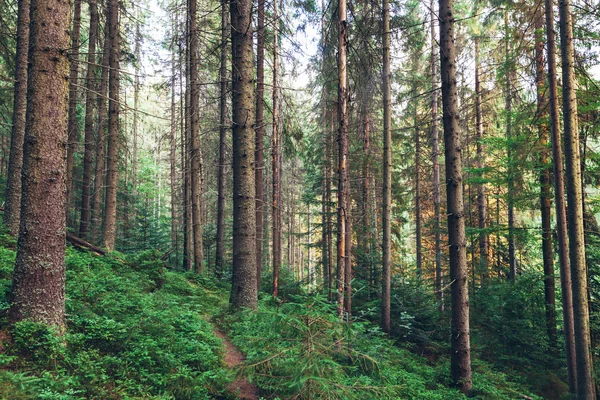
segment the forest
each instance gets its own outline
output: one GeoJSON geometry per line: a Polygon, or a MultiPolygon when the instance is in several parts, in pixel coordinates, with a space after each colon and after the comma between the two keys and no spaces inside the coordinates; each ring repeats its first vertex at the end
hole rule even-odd
{"type": "Polygon", "coordinates": [[[600,399],[600,43],[600,3],[590,0],[226,0],[0,0],[0,377],[0,399],[358,399],[600,399]]]}

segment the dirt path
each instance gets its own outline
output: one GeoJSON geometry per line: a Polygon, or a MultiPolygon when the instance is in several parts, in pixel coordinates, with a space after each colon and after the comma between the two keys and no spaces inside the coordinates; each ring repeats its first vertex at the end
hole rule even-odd
{"type": "MultiPolygon", "coordinates": [[[[254,400],[259,400],[260,398],[258,388],[254,384],[249,382],[246,378],[240,377],[229,385],[228,389],[232,392],[237,394],[237,399],[254,400]]],[[[226,364],[229,369],[233,369],[244,361],[245,357],[231,342],[225,333],[219,329],[215,328],[214,332],[218,337],[222,339],[225,346],[226,351],[224,359],[226,364]]]]}

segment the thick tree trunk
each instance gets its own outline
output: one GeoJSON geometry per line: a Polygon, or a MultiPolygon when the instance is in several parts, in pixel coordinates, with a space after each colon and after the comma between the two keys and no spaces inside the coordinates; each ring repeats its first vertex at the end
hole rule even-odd
{"type": "Polygon", "coordinates": [[[570,10],[570,0],[560,0],[559,5],[563,92],[563,100],[564,136],[567,188],[569,249],[572,284],[573,308],[577,377],[577,397],[582,400],[595,398],[590,349],[590,340],[587,286],[587,271],[586,267],[582,201],[583,191],[581,176],[576,90],[576,80],[574,68],[574,52],[572,22],[570,10]]]}
{"type": "Polygon", "coordinates": [[[32,21],[29,44],[29,68],[23,168],[23,186],[18,247],[13,278],[9,316],[11,321],[28,320],[56,326],[62,332],[65,324],[65,265],[64,260],[66,225],[66,152],[68,133],[69,60],[64,50],[69,47],[69,2],[54,0],[32,0],[30,16],[32,21]]]}
{"type": "Polygon", "coordinates": [[[347,108],[348,98],[347,61],[348,27],[346,4],[346,0],[338,0],[338,126],[338,204],[337,223],[338,227],[337,234],[337,271],[338,313],[341,317],[349,311],[346,307],[344,294],[348,291],[349,282],[346,282],[347,273],[345,269],[350,268],[350,261],[347,257],[347,234],[349,218],[349,207],[348,198],[349,192],[348,183],[348,112],[347,108]]]}
{"type": "Polygon", "coordinates": [[[255,173],[256,211],[256,252],[257,274],[257,284],[259,291],[261,286],[261,281],[263,254],[263,209],[264,205],[263,184],[263,153],[264,117],[264,73],[265,33],[265,4],[264,0],[258,0],[258,4],[257,19],[258,23],[257,30],[257,74],[256,102],[255,143],[255,173]]]}
{"type": "Polygon", "coordinates": [[[106,180],[106,194],[103,224],[103,246],[109,251],[114,250],[116,227],[118,168],[119,132],[119,59],[120,55],[119,42],[119,6],[117,0],[109,0],[108,4],[110,17],[109,21],[110,53],[109,92],[109,124],[108,147],[107,173],[106,180]]]}
{"type": "Polygon", "coordinates": [[[441,241],[441,209],[439,158],[439,141],[438,118],[438,94],[439,96],[437,67],[438,57],[438,45],[436,41],[436,31],[435,26],[437,19],[437,15],[435,12],[435,1],[431,0],[430,5],[431,62],[432,95],[431,100],[432,145],[433,188],[434,218],[435,264],[435,288],[436,298],[439,304],[439,308],[443,311],[442,271],[441,258],[442,258],[441,241]]]}
{"type": "Polygon", "coordinates": [[[69,218],[69,214],[73,182],[73,169],[74,155],[79,137],[79,129],[76,116],[76,111],[78,88],[79,56],[81,18],[81,0],[74,0],[72,28],[71,33],[71,44],[69,53],[70,57],[69,95],[68,135],[67,162],[67,190],[66,199],[67,218],[69,218]]]}
{"type": "Polygon", "coordinates": [[[178,248],[177,204],[176,185],[177,181],[176,160],[177,156],[176,151],[176,132],[177,128],[176,117],[176,107],[175,94],[176,74],[175,51],[174,46],[177,20],[173,17],[171,30],[173,35],[171,45],[171,98],[170,121],[170,162],[171,216],[171,244],[175,257],[175,265],[179,265],[178,248]]]}
{"type": "Polygon", "coordinates": [[[226,47],[228,35],[227,33],[228,25],[228,4],[227,0],[221,0],[221,41],[220,64],[219,76],[220,82],[220,95],[219,136],[219,150],[218,183],[217,224],[216,255],[215,265],[217,276],[221,277],[224,269],[224,236],[225,214],[225,189],[226,147],[226,128],[225,124],[226,118],[226,107],[227,85],[226,71],[227,55],[226,47]]]}
{"type": "Polygon", "coordinates": [[[542,243],[544,274],[544,282],[546,317],[547,332],[551,349],[556,350],[557,342],[557,335],[555,301],[555,287],[553,253],[552,243],[551,196],[550,192],[552,167],[549,161],[547,115],[547,99],[545,93],[546,87],[544,69],[543,10],[539,6],[534,15],[535,40],[536,80],[537,104],[536,118],[538,126],[540,151],[539,159],[540,169],[540,207],[542,219],[542,243]]]}
{"type": "MultiPolygon", "coordinates": [[[[479,170],[479,179],[484,180],[484,175],[483,168],[484,168],[483,127],[483,122],[482,99],[480,77],[480,65],[479,38],[475,38],[475,100],[476,122],[476,140],[477,144],[476,165],[479,170]]],[[[479,270],[482,280],[486,280],[489,276],[488,267],[488,236],[486,232],[487,220],[486,195],[486,187],[484,182],[480,182],[477,186],[478,227],[480,231],[479,234],[479,270]]]]}
{"type": "MultiPolygon", "coordinates": [[[[108,26],[105,26],[105,31],[103,47],[102,68],[99,90],[99,94],[97,98],[98,116],[98,120],[96,144],[94,187],[91,204],[92,212],[92,237],[99,243],[101,242],[102,230],[102,202],[104,190],[105,174],[105,142],[106,130],[108,122],[108,111],[107,106],[110,53],[110,39],[108,26]]],[[[105,14],[107,21],[109,17],[108,8],[105,8],[105,14]]]]}
{"type": "Polygon", "coordinates": [[[232,287],[230,301],[234,308],[246,307],[253,309],[257,308],[256,248],[255,243],[256,224],[255,217],[254,158],[254,87],[251,0],[234,0],[230,6],[232,49],[232,108],[233,168],[233,266],[232,287]]]}
{"type": "Polygon", "coordinates": [[[575,393],[576,389],[576,371],[572,290],[569,257],[569,249],[567,239],[567,226],[565,196],[563,162],[562,143],[559,114],[556,63],[556,53],[554,23],[553,0],[545,0],[545,5],[548,63],[548,73],[550,109],[550,116],[552,139],[553,165],[555,192],[556,225],[558,241],[558,250],[560,269],[565,342],[570,392],[575,393]]]}
{"type": "Polygon", "coordinates": [[[202,184],[201,179],[202,173],[201,152],[199,140],[200,116],[198,70],[198,42],[197,15],[197,0],[189,0],[189,47],[190,109],[190,137],[191,151],[190,155],[191,177],[192,234],[193,236],[194,272],[199,273],[203,272],[203,252],[201,214],[201,204],[202,184]]]}
{"type": "Polygon", "coordinates": [[[459,130],[459,114],[456,78],[456,52],[454,42],[454,19],[453,0],[439,0],[441,72],[446,176],[449,253],[452,308],[451,329],[451,377],[454,383],[462,392],[469,393],[472,387],[470,352],[468,273],[466,258],[466,244],[463,193],[461,136],[459,130]]]}
{"type": "Polygon", "coordinates": [[[382,0],[383,22],[383,66],[382,77],[383,107],[383,204],[382,227],[383,232],[382,253],[382,318],[381,325],[382,329],[385,333],[389,334],[391,330],[391,221],[391,210],[392,206],[391,191],[391,171],[392,165],[391,148],[392,144],[391,139],[391,99],[390,46],[390,23],[389,0],[382,0]]]}
{"type": "Polygon", "coordinates": [[[278,110],[279,106],[278,87],[278,0],[274,0],[274,4],[273,45],[273,72],[272,115],[273,119],[272,138],[272,197],[273,201],[272,212],[272,219],[273,227],[272,231],[273,241],[273,296],[277,297],[279,293],[279,271],[281,263],[281,245],[282,207],[281,172],[282,165],[281,160],[281,141],[279,129],[279,121],[278,110]]]}
{"type": "Polygon", "coordinates": [[[16,48],[14,95],[11,136],[11,143],[8,168],[5,209],[3,217],[3,222],[12,235],[17,235],[19,230],[22,188],[21,175],[23,164],[23,150],[25,133],[27,101],[28,55],[30,15],[30,0],[18,0],[18,6],[16,48]]]}
{"type": "Polygon", "coordinates": [[[93,128],[94,120],[94,108],[96,101],[96,94],[97,88],[95,83],[96,69],[96,44],[98,40],[98,29],[99,19],[96,0],[89,0],[90,19],[89,40],[87,62],[88,64],[86,76],[85,124],[84,129],[84,156],[81,212],[80,216],[79,237],[84,240],[87,240],[91,219],[91,194],[92,182],[93,154],[95,145],[93,128]]]}

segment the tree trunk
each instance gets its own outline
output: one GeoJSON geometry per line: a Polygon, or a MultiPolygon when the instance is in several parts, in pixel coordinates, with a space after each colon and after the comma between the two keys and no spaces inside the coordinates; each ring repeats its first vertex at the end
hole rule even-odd
{"type": "Polygon", "coordinates": [[[476,155],[476,165],[479,171],[478,175],[481,181],[477,186],[477,199],[478,217],[479,239],[479,270],[482,280],[486,280],[489,276],[488,267],[488,236],[486,232],[487,221],[486,196],[486,187],[483,181],[484,177],[483,169],[485,165],[484,159],[483,136],[483,122],[482,99],[480,79],[480,63],[479,38],[475,38],[475,95],[476,127],[476,140],[477,144],[476,155]]]}
{"type": "Polygon", "coordinates": [[[472,387],[470,351],[468,274],[466,258],[466,245],[462,177],[462,156],[461,139],[459,129],[459,114],[456,78],[456,52],[454,44],[454,21],[453,0],[439,0],[442,93],[446,175],[449,254],[452,308],[451,329],[451,377],[455,385],[464,393],[469,393],[472,387]]]}
{"type": "Polygon", "coordinates": [[[516,250],[514,232],[515,219],[514,200],[515,187],[514,182],[515,175],[514,166],[514,160],[512,126],[512,68],[511,64],[508,25],[508,11],[505,10],[504,19],[505,17],[505,103],[506,125],[507,156],[508,162],[507,202],[508,204],[508,246],[509,268],[509,280],[516,280],[517,271],[516,250]]]}
{"type": "MultiPolygon", "coordinates": [[[[96,158],[94,181],[94,190],[92,194],[92,222],[93,238],[100,244],[102,233],[102,202],[104,190],[105,174],[105,138],[108,119],[107,99],[108,95],[108,83],[110,56],[110,46],[109,31],[106,25],[103,46],[102,69],[99,90],[99,94],[97,99],[98,115],[98,119],[95,160],[96,158]]],[[[109,17],[108,8],[105,8],[106,21],[109,17]]]]}
{"type": "Polygon", "coordinates": [[[547,101],[545,93],[544,59],[543,20],[543,10],[539,6],[534,15],[535,40],[536,80],[537,104],[536,118],[538,126],[540,151],[539,161],[540,165],[540,207],[542,219],[542,243],[544,274],[544,282],[546,317],[547,332],[550,346],[554,352],[557,348],[557,335],[555,301],[555,285],[552,240],[552,233],[550,181],[552,167],[549,160],[547,117],[547,101]]]}
{"type": "Polygon", "coordinates": [[[25,132],[27,100],[28,55],[30,15],[30,0],[18,0],[16,51],[14,96],[10,150],[6,191],[6,199],[3,220],[11,235],[17,235],[19,230],[22,188],[21,175],[23,164],[23,151],[25,132]]]}
{"type": "Polygon", "coordinates": [[[226,45],[228,36],[227,33],[228,26],[227,13],[228,13],[227,0],[221,0],[221,41],[220,64],[219,76],[220,82],[220,95],[219,136],[219,154],[218,177],[217,229],[215,269],[218,277],[222,276],[224,268],[224,236],[225,214],[225,189],[226,147],[226,128],[225,124],[226,118],[226,107],[227,85],[226,70],[227,56],[226,45]]]}
{"type": "Polygon", "coordinates": [[[69,59],[63,49],[69,48],[69,3],[55,0],[32,0],[30,16],[32,21],[29,44],[29,68],[23,168],[23,187],[19,237],[13,278],[9,316],[12,322],[27,320],[57,326],[62,333],[65,325],[65,273],[66,197],[66,152],[68,133],[69,59]]]}
{"type": "MultiPolygon", "coordinates": [[[[264,69],[265,37],[265,26],[264,22],[265,14],[265,4],[264,0],[258,0],[258,4],[257,19],[258,23],[257,30],[257,72],[256,105],[255,140],[255,173],[256,211],[256,252],[257,274],[257,286],[259,290],[261,286],[263,235],[263,209],[264,205],[263,184],[263,153],[264,117],[264,69]]],[[[277,20],[275,19],[275,31],[277,20]]]]}
{"type": "Polygon", "coordinates": [[[583,188],[581,176],[576,89],[576,80],[574,68],[574,51],[572,25],[572,19],[570,11],[570,0],[560,0],[559,6],[563,91],[563,112],[565,139],[564,137],[567,186],[569,248],[572,284],[573,309],[576,357],[577,383],[577,399],[595,399],[593,376],[591,361],[587,285],[587,273],[585,255],[582,197],[583,188]]]}
{"type": "MultiPolygon", "coordinates": [[[[420,182],[421,178],[420,174],[421,164],[420,165],[421,152],[418,122],[418,98],[414,98],[413,103],[414,138],[415,152],[415,168],[414,172],[415,182],[414,204],[415,210],[415,237],[416,259],[416,275],[418,280],[421,280],[422,270],[422,244],[421,211],[420,182]]],[[[414,73],[418,68],[417,63],[413,63],[414,73]]],[[[413,87],[413,93],[417,93],[416,82],[413,87]]]]}
{"type": "MultiPolygon", "coordinates": [[[[135,66],[134,87],[134,98],[133,121],[133,143],[132,156],[133,160],[132,167],[132,186],[134,201],[135,202],[137,198],[137,175],[138,153],[138,138],[139,112],[138,114],[140,84],[139,80],[141,57],[140,45],[141,45],[140,23],[139,21],[140,15],[138,11],[137,15],[135,29],[135,42],[134,53],[136,62],[135,66]]],[[[135,212],[136,208],[134,204],[134,219],[136,214],[135,212]]]]}
{"type": "Polygon", "coordinates": [[[108,147],[107,173],[106,180],[106,195],[103,225],[104,229],[103,236],[103,246],[110,251],[114,250],[116,226],[118,167],[119,133],[119,61],[120,54],[119,45],[119,6],[117,0],[109,0],[108,4],[110,17],[109,21],[110,53],[109,90],[110,94],[109,103],[109,124],[108,147]]]}
{"type": "Polygon", "coordinates": [[[438,46],[436,42],[436,35],[435,24],[437,16],[434,10],[435,4],[434,0],[430,0],[430,7],[431,50],[431,68],[432,86],[431,109],[432,137],[433,190],[434,214],[435,268],[435,291],[440,310],[443,310],[442,271],[441,259],[442,255],[441,244],[441,213],[440,206],[441,202],[440,189],[439,154],[438,108],[438,84],[437,64],[438,56],[438,46]]]}
{"type": "Polygon", "coordinates": [[[201,179],[202,173],[201,152],[199,140],[200,116],[198,74],[198,42],[197,15],[197,0],[189,0],[189,47],[190,107],[190,137],[191,151],[190,155],[191,177],[191,192],[193,249],[194,257],[194,272],[199,273],[203,272],[203,252],[201,216],[201,198],[202,190],[201,179]]]}
{"type": "Polygon", "coordinates": [[[272,186],[273,196],[272,219],[273,227],[272,231],[273,239],[273,296],[277,297],[279,293],[279,271],[281,263],[281,239],[282,213],[281,209],[282,203],[281,176],[282,170],[281,141],[279,129],[279,121],[278,110],[279,106],[278,89],[278,6],[278,0],[274,1],[273,46],[273,73],[272,114],[273,119],[272,140],[272,186]]]}
{"type": "Polygon", "coordinates": [[[79,232],[79,237],[84,240],[87,240],[91,219],[91,191],[93,160],[93,154],[95,145],[93,128],[94,118],[94,106],[96,102],[96,92],[97,88],[95,83],[96,69],[96,44],[98,40],[98,29],[99,19],[96,0],[89,0],[90,19],[89,40],[87,62],[88,64],[86,76],[85,124],[84,143],[84,158],[82,190],[82,199],[79,232]]]}
{"type": "Polygon", "coordinates": [[[256,248],[255,241],[256,228],[254,174],[254,86],[251,0],[234,0],[231,5],[232,71],[232,108],[233,168],[233,270],[230,302],[234,308],[246,307],[253,309],[257,308],[256,248]]]}
{"type": "Polygon", "coordinates": [[[576,372],[572,289],[569,259],[569,249],[567,239],[567,227],[565,197],[563,164],[562,141],[560,129],[557,87],[556,56],[553,5],[553,0],[545,0],[545,6],[548,62],[548,74],[550,105],[550,116],[552,139],[553,165],[555,192],[556,225],[558,241],[558,250],[560,269],[565,342],[570,393],[576,393],[576,372]]]}
{"type": "MultiPolygon", "coordinates": [[[[175,255],[175,265],[179,265],[178,250],[177,219],[177,206],[176,183],[177,179],[176,162],[176,114],[175,88],[176,78],[175,47],[174,49],[177,19],[173,17],[172,26],[171,59],[171,99],[170,122],[170,178],[171,200],[171,243],[172,249],[175,255]]],[[[136,158],[133,163],[137,163],[136,158]]]]}
{"type": "Polygon", "coordinates": [[[383,204],[382,227],[383,232],[382,251],[382,318],[381,325],[382,329],[385,333],[390,334],[391,328],[391,210],[392,206],[391,191],[391,171],[392,165],[391,148],[392,144],[391,137],[391,85],[390,81],[391,77],[390,68],[390,23],[389,0],[382,0],[383,24],[383,66],[382,77],[383,107],[383,204]]]}
{"type": "Polygon", "coordinates": [[[74,0],[73,17],[71,34],[70,59],[69,90],[68,138],[67,159],[67,182],[66,180],[67,187],[66,202],[67,218],[69,218],[69,212],[72,193],[73,179],[73,169],[74,155],[79,137],[79,128],[77,123],[76,112],[78,85],[80,33],[81,21],[81,0],[74,0]]]}

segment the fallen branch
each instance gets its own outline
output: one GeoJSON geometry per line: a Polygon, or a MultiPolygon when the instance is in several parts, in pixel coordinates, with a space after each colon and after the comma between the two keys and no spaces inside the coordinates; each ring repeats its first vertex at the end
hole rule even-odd
{"type": "Polygon", "coordinates": [[[66,240],[70,243],[76,248],[90,251],[97,255],[103,256],[107,254],[107,251],[91,244],[83,239],[79,238],[71,233],[67,232],[66,236],[66,240]]]}

